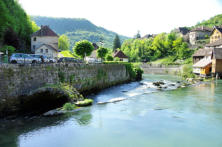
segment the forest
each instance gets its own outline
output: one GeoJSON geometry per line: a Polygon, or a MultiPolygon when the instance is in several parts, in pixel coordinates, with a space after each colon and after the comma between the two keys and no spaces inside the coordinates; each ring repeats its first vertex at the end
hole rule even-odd
{"type": "Polygon", "coordinates": [[[21,52],[29,52],[30,44],[30,35],[35,31],[37,27],[35,23],[31,21],[30,17],[25,12],[17,1],[13,0],[0,0],[0,48],[5,46],[6,45],[14,48],[21,52]]]}

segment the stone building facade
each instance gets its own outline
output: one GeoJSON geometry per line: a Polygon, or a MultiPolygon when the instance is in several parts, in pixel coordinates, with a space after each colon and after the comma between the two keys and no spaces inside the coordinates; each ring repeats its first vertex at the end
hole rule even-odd
{"type": "Polygon", "coordinates": [[[204,39],[210,36],[212,31],[212,29],[207,27],[205,27],[201,26],[203,27],[198,27],[191,30],[189,34],[189,41],[191,45],[196,45],[197,41],[203,39],[204,39]]]}
{"type": "Polygon", "coordinates": [[[50,26],[41,26],[41,29],[38,31],[32,34],[31,39],[31,52],[37,54],[42,55],[46,55],[46,56],[55,58],[58,57],[59,50],[58,49],[58,40],[59,36],[53,31],[48,27],[50,26]]]}

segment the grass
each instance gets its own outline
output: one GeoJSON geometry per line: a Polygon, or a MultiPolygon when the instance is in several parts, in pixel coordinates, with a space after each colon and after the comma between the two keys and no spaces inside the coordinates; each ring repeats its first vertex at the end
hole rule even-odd
{"type": "Polygon", "coordinates": [[[77,58],[72,54],[72,52],[71,51],[61,51],[60,53],[65,57],[77,58]]]}
{"type": "Polygon", "coordinates": [[[174,63],[175,59],[175,58],[171,56],[167,57],[165,57],[152,62],[150,63],[155,64],[162,64],[169,65],[176,64],[174,63]]]}
{"type": "Polygon", "coordinates": [[[152,62],[150,63],[152,64],[156,64],[161,65],[159,64],[166,65],[180,65],[191,64],[192,62],[192,57],[188,58],[184,60],[177,60],[179,61],[175,60],[175,57],[171,56],[167,56],[169,57],[165,57],[152,62]]]}

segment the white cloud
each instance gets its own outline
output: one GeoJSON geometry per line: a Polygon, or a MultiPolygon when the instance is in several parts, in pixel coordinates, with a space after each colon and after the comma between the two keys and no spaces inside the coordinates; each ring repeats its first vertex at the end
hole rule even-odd
{"type": "Polygon", "coordinates": [[[177,27],[182,26],[189,26],[194,25],[198,22],[211,17],[217,14],[222,13],[222,7],[218,0],[61,0],[19,0],[23,7],[27,12],[28,14],[33,15],[60,17],[85,18],[91,21],[97,25],[124,35],[133,36],[139,29],[143,35],[149,33],[154,33],[167,32],[177,27]]]}

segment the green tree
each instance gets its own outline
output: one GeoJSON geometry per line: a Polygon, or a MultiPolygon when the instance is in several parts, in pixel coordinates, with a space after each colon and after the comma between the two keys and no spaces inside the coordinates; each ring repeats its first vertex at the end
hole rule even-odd
{"type": "Polygon", "coordinates": [[[111,55],[107,55],[106,57],[106,61],[113,61],[114,59],[111,55]]]}
{"type": "Polygon", "coordinates": [[[0,47],[0,51],[4,53],[5,55],[6,53],[7,49],[8,51],[8,55],[11,56],[13,52],[14,53],[15,52],[15,48],[12,46],[8,46],[7,45],[3,46],[1,49],[0,47]]]}
{"type": "Polygon", "coordinates": [[[73,47],[74,53],[82,58],[86,58],[84,57],[91,55],[92,52],[94,48],[91,42],[90,42],[86,40],[81,40],[83,41],[76,42],[75,46],[73,47]]]}
{"type": "Polygon", "coordinates": [[[20,5],[17,0],[0,0],[0,41],[5,45],[14,46],[17,50],[26,52],[29,50],[20,50],[23,49],[28,49],[30,46],[30,35],[33,33],[31,20],[30,19],[28,15],[25,12],[20,5]]]}
{"type": "Polygon", "coordinates": [[[34,33],[35,32],[39,30],[41,28],[33,21],[31,21],[32,25],[32,29],[34,33]]]}
{"type": "Polygon", "coordinates": [[[104,59],[106,56],[108,52],[108,49],[103,47],[100,47],[97,51],[97,57],[98,57],[104,60],[104,59]]]}
{"type": "Polygon", "coordinates": [[[116,34],[116,35],[113,42],[113,51],[119,48],[121,48],[121,45],[119,36],[116,34]]]}
{"type": "Polygon", "coordinates": [[[65,35],[61,35],[58,40],[58,46],[60,50],[69,50],[70,46],[70,42],[68,37],[65,35]]]}

